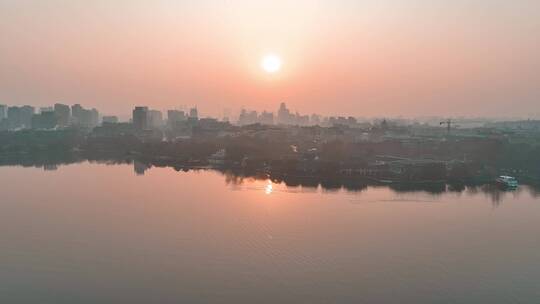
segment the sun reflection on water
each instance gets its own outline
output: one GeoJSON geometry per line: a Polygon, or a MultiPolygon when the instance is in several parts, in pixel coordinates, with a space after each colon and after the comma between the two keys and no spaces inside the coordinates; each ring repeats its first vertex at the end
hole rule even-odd
{"type": "Polygon", "coordinates": [[[269,180],[268,179],[267,184],[265,187],[265,194],[269,195],[270,194],[271,194],[273,190],[273,186],[271,181],[269,180]]]}

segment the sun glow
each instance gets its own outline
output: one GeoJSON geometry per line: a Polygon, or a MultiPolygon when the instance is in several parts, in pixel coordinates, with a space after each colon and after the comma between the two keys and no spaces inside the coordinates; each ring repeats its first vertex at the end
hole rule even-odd
{"type": "Polygon", "coordinates": [[[278,72],[281,68],[282,64],[282,61],[280,57],[276,55],[272,54],[268,54],[263,57],[261,62],[261,66],[264,71],[268,73],[274,73],[278,72]]]}

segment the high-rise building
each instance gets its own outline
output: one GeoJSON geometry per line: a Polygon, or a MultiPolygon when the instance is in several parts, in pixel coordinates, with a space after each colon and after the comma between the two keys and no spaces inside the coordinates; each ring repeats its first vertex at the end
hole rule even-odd
{"type": "Polygon", "coordinates": [[[53,112],[54,110],[54,108],[52,107],[40,107],[39,109],[39,113],[46,112],[53,112]]]}
{"type": "Polygon", "coordinates": [[[189,115],[191,119],[199,120],[198,119],[198,111],[196,107],[190,109],[190,115],[189,115]]]}
{"type": "Polygon", "coordinates": [[[82,118],[82,114],[84,109],[80,104],[73,104],[71,108],[72,122],[75,124],[79,124],[82,118]]]}
{"type": "Polygon", "coordinates": [[[162,112],[157,110],[149,110],[148,113],[148,123],[149,127],[153,129],[157,129],[163,127],[163,119],[162,112]]]}
{"type": "Polygon", "coordinates": [[[294,122],[294,115],[290,113],[290,112],[287,108],[285,103],[281,103],[277,115],[277,123],[280,124],[293,124],[294,122]]]}
{"type": "Polygon", "coordinates": [[[21,118],[21,108],[17,106],[10,106],[12,107],[8,107],[7,111],[8,129],[13,130],[13,129],[17,129],[22,127],[21,118]]]}
{"type": "Polygon", "coordinates": [[[20,121],[23,129],[24,128],[31,128],[32,122],[32,118],[35,112],[35,108],[31,106],[27,105],[23,105],[25,106],[20,107],[20,121]]]}
{"type": "Polygon", "coordinates": [[[274,124],[274,116],[272,112],[263,111],[260,115],[258,119],[259,123],[267,125],[271,125],[274,124]]]}
{"type": "Polygon", "coordinates": [[[28,106],[26,105],[21,107],[16,106],[8,107],[7,112],[7,125],[8,129],[21,129],[30,128],[32,123],[32,117],[34,113],[34,107],[28,106]]]}
{"type": "Polygon", "coordinates": [[[71,111],[69,106],[64,104],[56,103],[54,106],[54,112],[57,118],[59,126],[64,127],[68,125],[70,121],[71,111]]]}
{"type": "Polygon", "coordinates": [[[168,110],[167,113],[167,123],[170,128],[174,128],[179,122],[185,121],[187,120],[187,116],[185,115],[184,111],[174,110],[168,110]]]}
{"type": "Polygon", "coordinates": [[[148,129],[148,107],[144,106],[136,106],[132,113],[132,117],[134,128],[139,131],[148,129]]]}
{"type": "Polygon", "coordinates": [[[239,114],[238,124],[241,125],[245,125],[254,124],[258,122],[258,115],[257,111],[247,111],[244,109],[242,109],[240,115],[239,114]]]}
{"type": "Polygon", "coordinates": [[[2,120],[7,118],[7,107],[8,109],[7,105],[1,104],[0,105],[0,121],[2,121],[2,120]]]}
{"type": "Polygon", "coordinates": [[[298,112],[294,115],[293,124],[302,126],[306,126],[309,125],[309,115],[300,115],[298,112]]]}
{"type": "Polygon", "coordinates": [[[0,105],[0,130],[8,130],[9,126],[8,127],[7,110],[7,105],[0,105]]]}
{"type": "Polygon", "coordinates": [[[89,127],[89,128],[93,126],[93,121],[94,119],[92,111],[93,110],[83,109],[80,113],[79,125],[82,127],[89,127]]]}
{"type": "Polygon", "coordinates": [[[71,118],[72,116],[71,122],[75,125],[86,128],[93,128],[99,125],[99,113],[96,108],[90,109],[86,109],[79,104],[76,104],[71,107],[71,118]]]}
{"type": "Polygon", "coordinates": [[[88,126],[92,128],[93,128],[99,125],[99,113],[97,109],[93,108],[92,109],[87,111],[89,111],[89,122],[88,126]]]}
{"type": "Polygon", "coordinates": [[[42,112],[38,114],[34,114],[32,117],[32,129],[54,129],[57,125],[58,118],[57,117],[54,111],[42,111],[42,112]]]}

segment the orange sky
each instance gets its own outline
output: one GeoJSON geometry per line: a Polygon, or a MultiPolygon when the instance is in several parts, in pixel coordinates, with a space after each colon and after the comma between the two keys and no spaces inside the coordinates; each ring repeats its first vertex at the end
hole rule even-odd
{"type": "Polygon", "coordinates": [[[79,103],[112,114],[128,114],[134,104],[145,104],[158,109],[197,105],[204,115],[221,115],[224,108],[238,110],[242,107],[259,110],[275,110],[281,101],[287,102],[292,109],[305,113],[317,112],[329,115],[384,116],[464,115],[469,116],[540,116],[540,1],[517,1],[429,1],[425,0],[363,1],[198,1],[151,1],[5,0],[0,2],[0,103],[44,105],[56,102],[79,103]],[[261,56],[269,52],[280,54],[284,66],[279,73],[268,75],[260,69],[261,56]]]}

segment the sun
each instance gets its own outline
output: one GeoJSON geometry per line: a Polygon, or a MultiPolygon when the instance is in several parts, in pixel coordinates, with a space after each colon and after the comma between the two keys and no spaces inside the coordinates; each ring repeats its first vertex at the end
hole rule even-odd
{"type": "Polygon", "coordinates": [[[276,55],[272,54],[268,54],[263,57],[261,61],[261,66],[264,71],[268,73],[274,73],[278,72],[281,68],[282,64],[282,61],[280,57],[276,55]]]}

